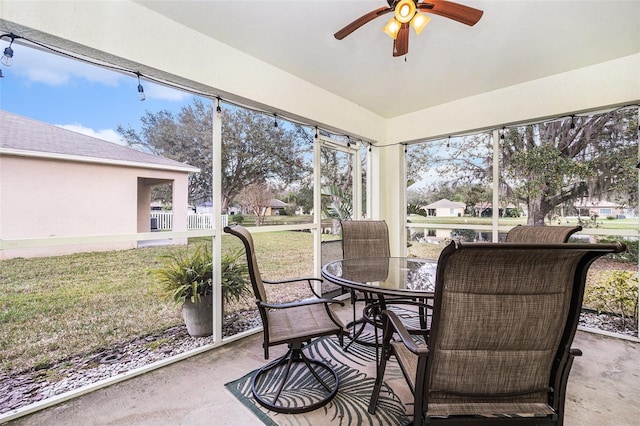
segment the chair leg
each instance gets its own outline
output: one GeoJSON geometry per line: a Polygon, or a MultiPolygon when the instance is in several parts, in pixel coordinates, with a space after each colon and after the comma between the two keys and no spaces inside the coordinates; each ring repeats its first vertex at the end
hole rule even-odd
{"type": "Polygon", "coordinates": [[[290,345],[289,350],[285,355],[269,363],[256,372],[252,378],[251,387],[254,398],[259,404],[272,411],[291,414],[308,412],[321,407],[331,401],[337,393],[339,383],[338,376],[334,369],[328,364],[308,358],[302,351],[303,345],[299,342],[290,345]],[[305,388],[303,393],[296,389],[285,392],[286,386],[295,365],[301,365],[309,371],[321,386],[319,390],[305,388]],[[300,394],[304,394],[307,399],[303,405],[296,405],[300,400],[300,394]],[[322,377],[320,371],[324,373],[325,378],[322,377]]]}
{"type": "Polygon", "coordinates": [[[386,368],[386,363],[390,356],[390,348],[383,348],[383,352],[376,370],[376,378],[369,405],[368,410],[369,414],[375,414],[375,411],[382,385],[386,368]]]}

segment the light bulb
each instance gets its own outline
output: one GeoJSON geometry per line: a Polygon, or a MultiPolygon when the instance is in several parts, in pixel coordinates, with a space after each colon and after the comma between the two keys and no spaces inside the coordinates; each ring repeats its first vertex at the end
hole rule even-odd
{"type": "Polygon", "coordinates": [[[411,21],[411,24],[416,34],[419,35],[429,22],[430,22],[431,18],[419,12],[415,14],[415,15],[411,21]]]}
{"type": "Polygon", "coordinates": [[[398,33],[400,29],[400,24],[395,18],[391,18],[391,20],[383,27],[383,31],[388,35],[395,40],[397,37],[398,33]]]}
{"type": "Polygon", "coordinates": [[[414,16],[416,12],[416,5],[413,0],[401,0],[396,6],[394,16],[395,14],[395,19],[401,23],[406,23],[410,21],[414,16]]]}
{"type": "Polygon", "coordinates": [[[146,98],[146,96],[144,92],[143,86],[140,83],[138,86],[138,97],[140,101],[144,101],[146,98]]]}
{"type": "Polygon", "coordinates": [[[6,66],[11,66],[13,61],[13,49],[9,46],[4,49],[4,54],[0,62],[6,66]]]}

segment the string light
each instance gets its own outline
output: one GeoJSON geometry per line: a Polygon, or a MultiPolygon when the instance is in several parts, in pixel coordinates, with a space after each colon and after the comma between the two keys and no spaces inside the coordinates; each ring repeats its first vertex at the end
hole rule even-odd
{"type": "Polygon", "coordinates": [[[146,96],[144,92],[143,86],[141,85],[140,78],[141,74],[138,72],[134,73],[137,75],[138,81],[138,88],[137,86],[138,93],[138,97],[140,101],[142,101],[146,100],[146,96]]]}
{"type": "Polygon", "coordinates": [[[9,44],[9,46],[4,49],[3,55],[0,61],[3,64],[8,67],[12,65],[14,52],[11,46],[16,38],[21,38],[11,33],[9,34],[3,34],[0,38],[4,37],[8,37],[12,39],[11,40],[9,44]]]}

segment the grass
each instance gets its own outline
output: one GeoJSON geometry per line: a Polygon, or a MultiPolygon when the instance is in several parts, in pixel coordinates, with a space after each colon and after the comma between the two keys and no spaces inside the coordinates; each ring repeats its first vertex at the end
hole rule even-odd
{"type": "MultiPolygon", "coordinates": [[[[0,260],[0,374],[20,371],[32,368],[41,369],[72,356],[87,353],[125,341],[183,324],[180,309],[160,295],[160,289],[148,272],[158,263],[158,258],[172,250],[186,250],[175,247],[154,247],[122,251],[84,253],[64,256],[28,259],[0,260]]],[[[312,275],[313,237],[311,233],[301,232],[254,233],[258,261],[263,279],[284,279],[312,275]]],[[[275,302],[297,300],[311,295],[305,283],[292,286],[267,286],[268,298],[275,302]]],[[[437,258],[443,245],[412,243],[408,253],[416,257],[437,258]]],[[[224,306],[227,312],[254,308],[252,300],[224,306]]],[[[223,252],[240,246],[240,241],[230,236],[223,236],[223,252]]],[[[601,272],[591,269],[589,279],[596,279],[601,272]]]]}
{"type": "MultiPolygon", "coordinates": [[[[185,250],[175,247],[153,247],[122,251],[98,252],[32,259],[1,260],[0,284],[0,372],[20,371],[32,368],[39,369],[72,356],[89,352],[140,336],[169,328],[183,323],[180,310],[161,296],[159,287],[148,272],[158,263],[158,257],[172,250],[185,250]]],[[[263,278],[272,279],[312,275],[312,234],[299,232],[255,233],[254,239],[263,278]]],[[[283,300],[304,297],[305,289],[301,286],[284,294],[272,292],[274,299],[283,300]]],[[[226,235],[222,241],[224,251],[240,245],[239,241],[226,235]]],[[[254,306],[252,301],[225,306],[226,311],[250,308],[254,306]]]]}

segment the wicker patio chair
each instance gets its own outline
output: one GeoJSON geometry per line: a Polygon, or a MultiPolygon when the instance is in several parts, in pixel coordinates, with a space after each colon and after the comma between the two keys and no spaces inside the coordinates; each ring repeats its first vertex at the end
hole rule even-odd
{"type": "Polygon", "coordinates": [[[566,243],[569,239],[571,235],[582,230],[582,226],[527,226],[519,225],[514,227],[507,233],[506,242],[519,243],[566,243]]]}
{"type": "MultiPolygon", "coordinates": [[[[382,220],[354,220],[354,221],[341,221],[343,253],[343,259],[360,258],[390,258],[389,234],[386,222],[382,220]]],[[[371,294],[364,292],[357,292],[351,289],[351,300],[353,312],[353,321],[349,326],[352,330],[352,341],[348,344],[346,350],[361,335],[367,323],[371,324],[376,328],[381,326],[378,309],[378,304],[371,294]],[[356,314],[356,302],[364,302],[363,314],[359,319],[356,314]],[[356,331],[356,324],[360,324],[360,328],[356,331]]],[[[412,323],[410,329],[415,332],[428,330],[427,317],[431,310],[424,299],[420,301],[404,298],[387,298],[386,304],[391,310],[395,307],[403,307],[411,310],[403,309],[403,316],[407,324],[412,323]]],[[[374,343],[377,348],[379,344],[378,331],[374,329],[374,343]]],[[[371,271],[374,276],[379,276],[384,271],[371,271]]],[[[388,266],[385,261],[383,267],[388,266]]]]}
{"type": "Polygon", "coordinates": [[[319,337],[333,335],[338,336],[341,345],[346,331],[340,320],[328,306],[333,303],[344,304],[339,301],[319,298],[302,301],[276,304],[268,302],[264,285],[288,284],[296,282],[307,282],[314,295],[313,281],[322,282],[317,278],[303,278],[278,281],[268,281],[261,278],[251,234],[247,229],[239,225],[224,227],[225,232],[235,236],[241,240],[245,249],[250,278],[263,326],[263,346],[265,359],[269,359],[269,347],[286,344],[289,348],[286,354],[257,370],[252,379],[252,393],[259,403],[270,410],[283,413],[300,413],[314,410],[328,403],[336,394],[339,386],[338,375],[329,363],[308,358],[304,352],[306,344],[319,337]]]}
{"type": "Polygon", "coordinates": [[[383,354],[369,408],[372,414],[375,410],[387,363],[391,355],[395,356],[414,395],[413,425],[444,422],[454,425],[495,424],[510,424],[561,425],[563,421],[566,385],[574,357],[582,354],[571,346],[578,324],[587,270],[594,259],[606,254],[621,252],[626,247],[622,244],[584,244],[452,243],[443,250],[438,262],[432,327],[426,345],[412,339],[393,312],[384,311],[385,331],[383,341],[383,354]],[[399,336],[398,342],[391,339],[395,336],[399,336]]]}

